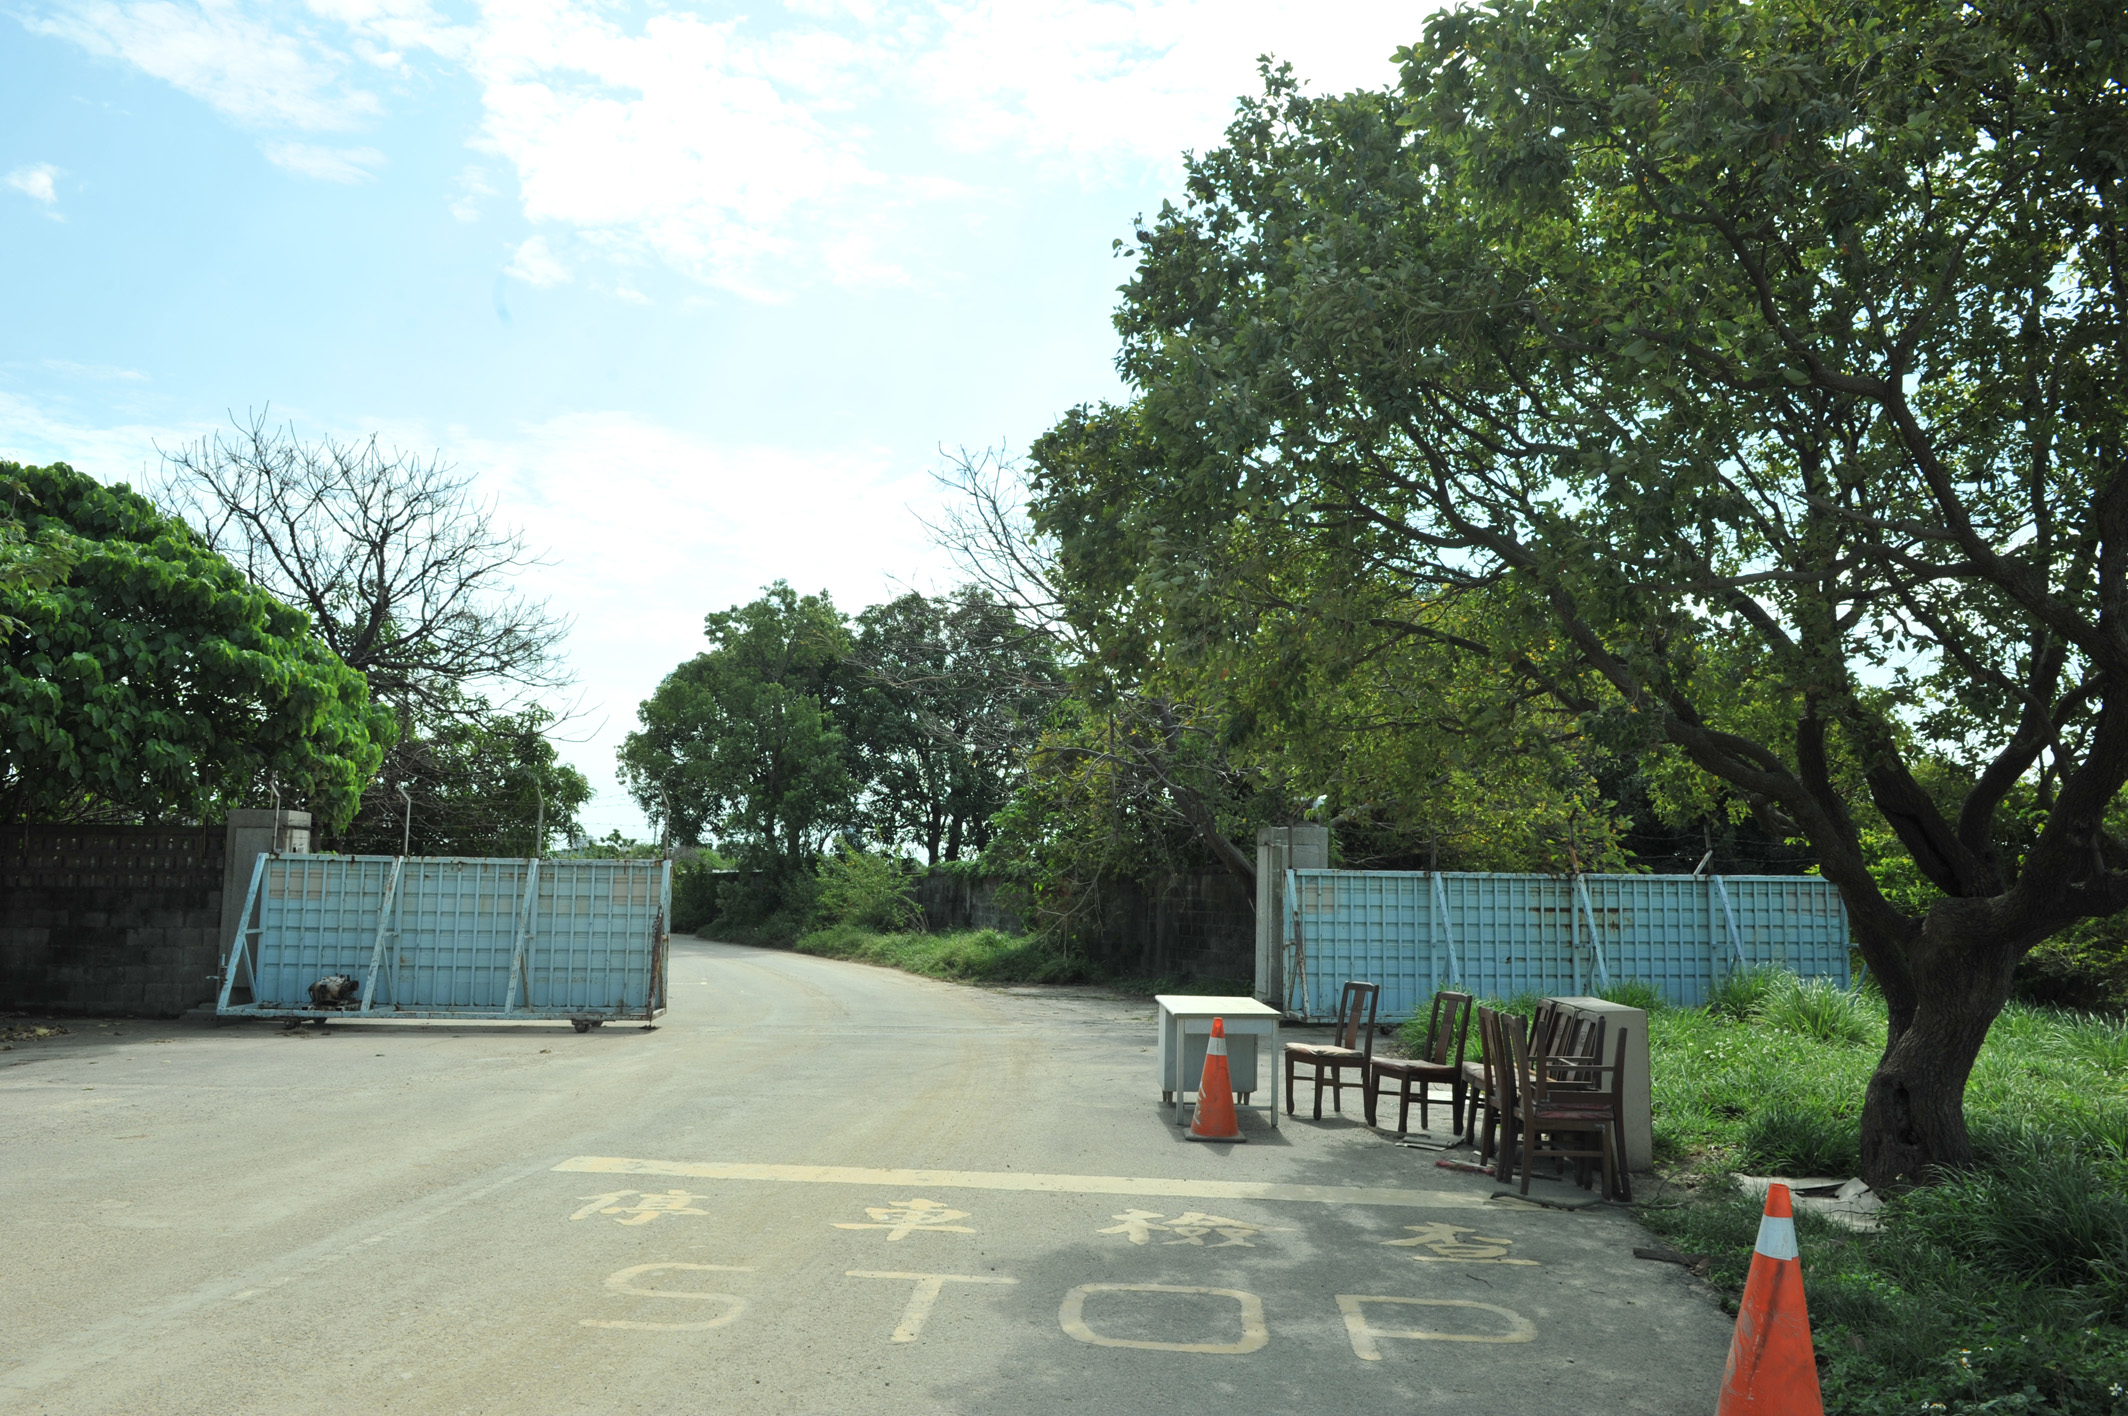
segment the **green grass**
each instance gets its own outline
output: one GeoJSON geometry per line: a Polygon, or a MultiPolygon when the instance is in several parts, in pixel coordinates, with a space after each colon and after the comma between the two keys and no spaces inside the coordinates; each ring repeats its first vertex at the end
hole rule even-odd
{"type": "Polygon", "coordinates": [[[797,952],[877,964],[928,977],[963,982],[1067,984],[1100,981],[1085,960],[1069,956],[1060,947],[1036,937],[1013,936],[994,930],[937,933],[882,933],[856,925],[841,925],[805,934],[792,946],[797,952]]]}
{"type": "MultiPolygon", "coordinates": [[[[2128,1416],[2128,1022],[2013,1003],[1998,1019],[1969,1079],[1966,1107],[1979,1164],[1890,1202],[1878,1233],[1853,1233],[1808,1214],[1798,1216],[1805,1284],[1829,1413],[1839,1416],[2001,1412],[2128,1416]]],[[[1849,1176],[1858,1168],[1860,1105],[1886,1035],[1882,1001],[1870,993],[1850,994],[1771,973],[1731,978],[1707,1009],[1650,1009],[1656,1160],[1670,1182],[1641,1216],[1679,1248],[1714,1258],[1707,1279],[1733,1302],[1745,1278],[1762,1205],[1736,1192],[1730,1173],[1849,1176]]]]}

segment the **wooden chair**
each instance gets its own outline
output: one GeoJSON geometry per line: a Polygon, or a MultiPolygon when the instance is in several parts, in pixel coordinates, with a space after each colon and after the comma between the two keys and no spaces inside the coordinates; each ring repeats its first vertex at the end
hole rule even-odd
{"type": "Polygon", "coordinates": [[[1400,1110],[1396,1134],[1403,1135],[1408,1131],[1408,1118],[1415,1083],[1423,1130],[1427,1128],[1430,1088],[1436,1081],[1450,1086],[1454,1134],[1463,1132],[1466,1091],[1464,1068],[1467,1038],[1471,1019],[1472,995],[1444,990],[1434,996],[1424,1052],[1422,1057],[1403,1059],[1373,1058],[1368,1070],[1364,1100],[1367,1124],[1376,1125],[1378,1099],[1386,1082],[1397,1081],[1400,1110]]]}
{"type": "Polygon", "coordinates": [[[1315,1091],[1314,1119],[1321,1120],[1321,1093],[1327,1071],[1336,1109],[1341,1114],[1343,1071],[1358,1070],[1361,1079],[1354,1084],[1364,1089],[1372,1057],[1379,986],[1373,983],[1349,981],[1344,984],[1337,1013],[1333,1044],[1287,1043],[1284,1048],[1286,1100],[1289,1115],[1293,1114],[1296,1069],[1304,1064],[1313,1066],[1315,1091]]]}
{"type": "MultiPolygon", "coordinates": [[[[1601,1160],[1606,1196],[1630,1201],[1630,1183],[1623,1147],[1623,1099],[1627,1029],[1617,1030],[1614,1063],[1606,1067],[1581,1058],[1561,1059],[1532,1054],[1529,1044],[1511,1030],[1507,1039],[1512,1059],[1512,1102],[1520,1136],[1521,1193],[1527,1196],[1532,1163],[1537,1159],[1601,1160]],[[1591,1090],[1596,1077],[1608,1074],[1612,1080],[1609,1091],[1591,1090]],[[1562,1074],[1573,1079],[1562,1083],[1562,1074]]],[[[1511,1179],[1513,1163],[1502,1160],[1509,1168],[1500,1178],[1511,1179]]]]}
{"type": "Polygon", "coordinates": [[[1511,1181],[1517,1118],[1515,1081],[1509,1035],[1520,1040],[1527,1025],[1522,1017],[1480,1007],[1478,1014],[1482,1055],[1479,1066],[1483,1085],[1470,1097],[1468,1115],[1471,1128],[1470,1140],[1478,1146],[1480,1164],[1490,1164],[1501,1182],[1511,1181]],[[1498,1141],[1498,1153],[1495,1159],[1495,1137],[1498,1141]]]}

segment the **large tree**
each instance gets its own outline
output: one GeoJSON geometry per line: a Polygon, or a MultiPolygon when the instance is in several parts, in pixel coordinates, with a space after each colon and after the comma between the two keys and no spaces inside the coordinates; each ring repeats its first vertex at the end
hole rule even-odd
{"type": "MultiPolygon", "coordinates": [[[[520,578],[545,564],[476,492],[471,476],[440,459],[388,447],[377,439],[308,441],[260,413],[220,433],[166,454],[158,496],[262,588],[309,613],[314,633],[342,660],[365,675],[372,695],[394,713],[399,734],[346,836],[328,833],[329,844],[344,850],[397,847],[402,786],[416,792],[416,816],[429,821],[428,848],[462,854],[504,839],[495,824],[518,810],[531,789],[507,784],[494,768],[495,755],[509,744],[526,744],[508,780],[550,770],[554,753],[546,732],[555,718],[535,697],[569,682],[557,653],[568,624],[519,588],[520,578]],[[490,789],[498,794],[483,803],[468,794],[490,789]],[[543,740],[535,747],[525,743],[528,726],[543,740]]],[[[548,784],[565,797],[574,791],[573,778],[559,774],[548,784]]],[[[529,827],[508,853],[531,849],[529,827]]]]}
{"type": "Polygon", "coordinates": [[[852,748],[838,719],[851,693],[850,638],[844,618],[825,594],[801,596],[779,580],[754,601],[704,618],[709,649],[677,667],[639,707],[640,729],[628,735],[619,754],[623,781],[643,809],[675,844],[698,845],[705,838],[780,876],[811,868],[832,834],[849,828],[855,819],[857,787],[852,748]]]}
{"type": "Polygon", "coordinates": [[[0,817],[7,819],[200,819],[231,806],[258,805],[274,793],[309,806],[327,826],[346,821],[393,734],[390,715],[370,702],[364,681],[312,635],[305,615],[255,587],[189,530],[125,487],[106,487],[62,464],[33,468],[0,462],[0,481],[13,487],[20,545],[57,549],[34,574],[0,577],[0,817]]]}
{"type": "Polygon", "coordinates": [[[887,846],[913,845],[923,850],[930,865],[981,851],[990,841],[992,820],[1022,778],[1022,763],[1063,683],[1049,638],[1020,622],[1002,602],[977,587],[938,597],[911,593],[859,613],[851,658],[859,674],[845,715],[865,786],[863,812],[868,833],[887,846]]]}
{"type": "Polygon", "coordinates": [[[2121,202],[2128,141],[2128,17],[2116,2],[1858,5],[1841,0],[1502,0],[1433,17],[1391,90],[1313,99],[1277,70],[1219,149],[1190,162],[1187,199],[1147,225],[1121,313],[1125,370],[1155,448],[1135,491],[1163,532],[1155,572],[1215,600],[1253,596],[1224,553],[1236,536],[1285,537],[1320,558],[1322,573],[1382,581],[1435,619],[1456,600],[1489,596],[1540,626],[1443,639],[1578,715],[1586,725],[1733,794],[1776,831],[1805,839],[1845,899],[1857,942],[1890,1007],[1889,1041],[1863,1103],[1864,1175],[1887,1186],[1969,1158],[1963,1087],[2020,956],[2057,930],[2128,907],[2121,790],[2128,773],[2128,377],[2122,361],[2128,249],[2121,202]],[[1925,906],[1889,899],[1870,866],[1879,829],[1934,889],[1925,906]]]}

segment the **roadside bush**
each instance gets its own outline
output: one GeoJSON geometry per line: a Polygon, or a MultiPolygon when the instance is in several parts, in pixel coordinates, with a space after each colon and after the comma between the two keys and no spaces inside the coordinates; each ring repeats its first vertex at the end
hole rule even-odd
{"type": "Polygon", "coordinates": [[[798,952],[877,964],[928,977],[964,982],[1063,984],[1098,981],[1088,965],[1042,936],[1011,936],[995,930],[968,931],[942,934],[884,934],[855,925],[837,925],[804,935],[794,946],[798,952]]]}
{"type": "Polygon", "coordinates": [[[675,933],[694,933],[712,921],[717,913],[718,880],[715,871],[719,863],[713,856],[705,856],[674,862],[672,878],[672,916],[669,928],[675,933]]]}
{"type": "Polygon", "coordinates": [[[815,903],[815,919],[823,926],[850,925],[883,932],[902,932],[919,926],[923,916],[914,896],[914,883],[899,860],[844,847],[821,861],[817,871],[818,887],[815,903]]]}
{"type": "Polygon", "coordinates": [[[2128,917],[2115,916],[2082,921],[2036,947],[2018,963],[2013,987],[2018,997],[2030,1002],[2083,1010],[2128,1012],[2128,917]]]}

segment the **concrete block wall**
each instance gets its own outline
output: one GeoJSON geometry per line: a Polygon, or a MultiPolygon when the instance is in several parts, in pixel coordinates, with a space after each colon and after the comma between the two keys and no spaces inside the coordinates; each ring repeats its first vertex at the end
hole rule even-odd
{"type": "Polygon", "coordinates": [[[171,1016],[210,998],[220,955],[226,835],[224,827],[175,827],[16,825],[0,828],[0,1007],[26,1012],[171,1016]]]}
{"type": "Polygon", "coordinates": [[[223,952],[232,938],[257,855],[263,851],[306,852],[309,844],[310,814],[284,810],[238,810],[224,824],[192,827],[22,825],[0,826],[0,1009],[35,1013],[170,1016],[211,1001],[223,952]]]}

